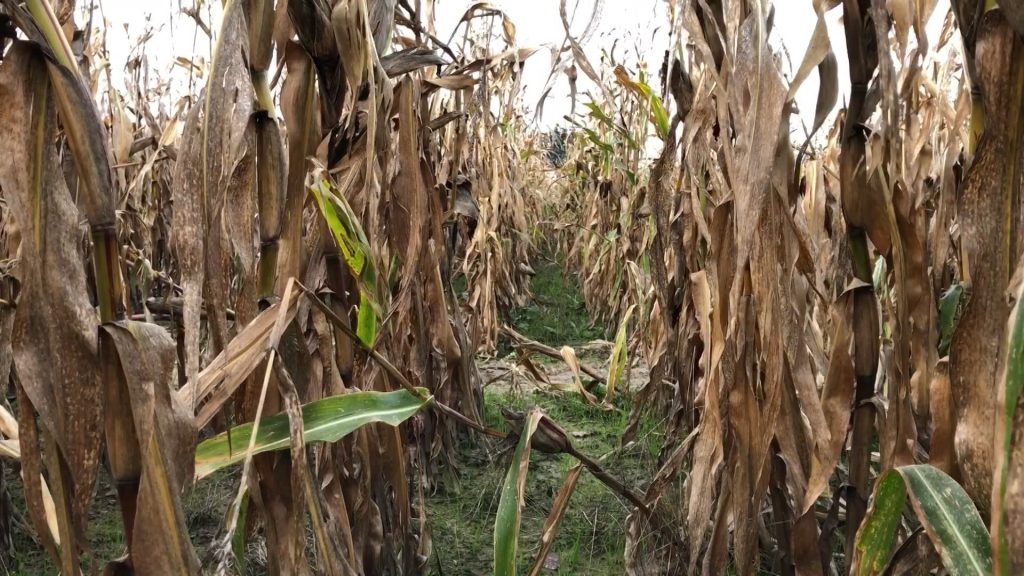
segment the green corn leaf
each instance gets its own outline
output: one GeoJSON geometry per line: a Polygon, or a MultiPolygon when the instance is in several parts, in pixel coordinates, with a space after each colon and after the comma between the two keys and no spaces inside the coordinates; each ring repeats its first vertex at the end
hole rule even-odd
{"type": "Polygon", "coordinates": [[[884,294],[887,292],[885,284],[887,269],[885,258],[878,258],[876,261],[872,276],[872,280],[875,292],[878,294],[884,294]]]}
{"type": "Polygon", "coordinates": [[[328,181],[322,180],[310,188],[317,202],[319,208],[334,235],[340,250],[348,266],[354,275],[361,277],[366,269],[369,260],[368,255],[368,242],[355,215],[346,201],[334,194],[328,181]]]}
{"type": "Polygon", "coordinates": [[[585,103],[586,108],[590,111],[589,115],[596,120],[610,128],[615,130],[616,126],[614,122],[595,102],[592,101],[585,103]]]}
{"type": "Polygon", "coordinates": [[[992,553],[989,535],[976,508],[961,486],[943,472],[930,465],[910,465],[888,471],[877,485],[872,506],[857,535],[853,571],[857,576],[870,576],[882,573],[888,563],[896,543],[894,536],[901,519],[908,494],[912,506],[939,555],[946,570],[955,575],[987,576],[992,573],[992,553]]]}
{"type": "Polygon", "coordinates": [[[663,140],[667,138],[669,127],[669,120],[667,112],[661,99],[650,87],[645,81],[646,76],[642,71],[638,81],[632,80],[622,66],[617,66],[614,72],[618,82],[633,94],[639,101],[647,103],[650,109],[651,121],[655,126],[658,136],[663,140]]]}
{"type": "Polygon", "coordinates": [[[1007,353],[1003,370],[1003,392],[1000,396],[1001,406],[997,404],[1002,421],[997,423],[997,442],[996,469],[997,483],[995,487],[998,503],[993,508],[992,528],[998,556],[997,573],[1001,576],[1009,575],[1009,551],[1007,546],[1003,513],[1006,494],[1016,409],[1024,384],[1024,310],[1022,310],[1022,298],[1024,298],[1024,284],[1021,285],[1016,294],[1016,301],[1011,313],[1008,325],[1007,353]]]}
{"type": "Polygon", "coordinates": [[[345,262],[356,281],[360,292],[360,302],[357,317],[357,334],[362,342],[369,347],[373,347],[381,314],[379,304],[376,297],[377,291],[376,274],[368,241],[358,219],[346,201],[332,191],[330,181],[321,178],[310,190],[322,215],[330,228],[345,262]]]}
{"type": "MultiPolygon", "coordinates": [[[[584,104],[589,111],[589,116],[596,120],[626,140],[626,143],[632,148],[638,148],[636,141],[626,128],[619,124],[604,111],[596,102],[591,101],[584,104]]],[[[603,148],[605,146],[611,147],[611,145],[603,142],[593,133],[590,138],[603,148]]],[[[584,128],[589,134],[591,130],[584,128]]]]}
{"type": "Polygon", "coordinates": [[[959,311],[962,309],[961,302],[964,291],[964,285],[958,282],[950,286],[943,294],[940,298],[939,305],[939,350],[940,356],[944,356],[948,354],[949,349],[960,315],[959,311]]]}
{"type": "Polygon", "coordinates": [[[651,105],[653,118],[658,135],[662,140],[666,139],[668,135],[669,125],[668,115],[661,98],[656,95],[652,95],[651,100],[651,105]]]}
{"type": "Polygon", "coordinates": [[[603,141],[600,136],[597,132],[589,128],[583,128],[584,131],[587,135],[590,140],[597,146],[603,150],[611,152],[614,149],[611,145],[603,141]]]}
{"type": "Polygon", "coordinates": [[[642,81],[638,81],[633,84],[639,90],[639,95],[646,99],[650,105],[652,118],[652,122],[655,126],[658,136],[662,139],[667,138],[669,123],[668,114],[660,97],[654,93],[646,83],[642,81]]]}
{"type": "MultiPolygon", "coordinates": [[[[358,392],[325,398],[308,404],[302,407],[304,440],[307,444],[313,442],[334,442],[366,424],[379,422],[395,426],[403,422],[415,414],[432,399],[425,389],[419,389],[422,399],[405,390],[385,393],[379,392],[358,392]]],[[[230,429],[231,444],[226,431],[199,444],[196,450],[195,474],[197,479],[205,477],[217,470],[243,461],[252,435],[252,423],[247,423],[230,429]]],[[[283,412],[260,422],[253,454],[270,451],[289,449],[289,416],[283,412]]]]}
{"type": "Polygon", "coordinates": [[[356,333],[361,342],[372,348],[378,329],[377,314],[376,316],[375,308],[365,292],[361,292],[360,297],[360,302],[357,314],[357,320],[356,333]]]}
{"type": "Polygon", "coordinates": [[[857,576],[867,576],[881,573],[887,564],[895,544],[894,537],[902,515],[906,499],[906,488],[902,479],[897,473],[890,471],[879,482],[876,488],[873,505],[857,534],[855,549],[854,572],[857,576]]]}
{"type": "Polygon", "coordinates": [[[964,489],[950,477],[935,467],[924,465],[900,467],[899,472],[907,483],[911,503],[942,559],[945,567],[953,574],[987,575],[992,573],[992,553],[989,535],[980,515],[964,489]]]}
{"type": "Polygon", "coordinates": [[[526,416],[525,423],[502,488],[495,522],[494,539],[494,576],[515,576],[518,539],[521,522],[521,510],[524,499],[532,436],[536,429],[542,415],[540,411],[534,409],[526,416]]]}

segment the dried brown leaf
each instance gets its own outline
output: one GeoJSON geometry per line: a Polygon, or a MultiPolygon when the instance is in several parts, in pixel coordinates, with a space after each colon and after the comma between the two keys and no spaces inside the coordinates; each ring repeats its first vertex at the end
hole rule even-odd
{"type": "Polygon", "coordinates": [[[117,362],[123,372],[125,388],[130,401],[142,466],[135,521],[131,542],[133,566],[141,573],[199,574],[199,564],[188,535],[181,499],[182,492],[191,485],[196,430],[193,426],[189,405],[173,392],[176,381],[176,359],[175,342],[164,329],[154,324],[126,321],[115,324],[105,324],[101,335],[105,357],[117,362]]]}
{"type": "Polygon", "coordinates": [[[851,353],[852,336],[850,322],[853,311],[852,296],[849,292],[841,296],[835,304],[832,322],[833,334],[832,348],[829,358],[829,365],[821,395],[821,404],[830,435],[826,442],[818,445],[811,456],[810,474],[807,489],[799,509],[801,515],[810,512],[818,498],[825,489],[840,458],[849,427],[855,384],[855,378],[851,353]]]}
{"type": "Polygon", "coordinates": [[[173,194],[175,205],[173,216],[174,243],[180,268],[185,301],[184,318],[186,373],[189,382],[197,379],[200,368],[199,347],[200,302],[206,299],[215,343],[223,347],[226,340],[226,322],[224,316],[228,296],[224,289],[223,250],[224,233],[221,215],[229,182],[244,151],[243,144],[253,104],[253,92],[245,52],[248,45],[247,32],[241,1],[227,3],[210,77],[199,104],[190,113],[185,125],[180,146],[182,153],[175,166],[173,194]],[[212,263],[215,269],[206,274],[212,263]]]}
{"type": "Polygon", "coordinates": [[[193,398],[200,403],[205,402],[196,416],[196,429],[202,428],[217,414],[223,405],[254,370],[261,365],[268,351],[271,334],[275,324],[282,315],[286,322],[290,322],[297,310],[298,300],[293,298],[288,302],[275,303],[262,312],[247,326],[238,333],[221,353],[211,361],[194,382],[189,382],[177,392],[178,400],[191,403],[193,398]]]}
{"type": "Polygon", "coordinates": [[[42,74],[43,60],[28,44],[16,43],[5,57],[0,70],[0,129],[8,142],[0,162],[0,187],[22,232],[19,265],[16,271],[20,287],[12,334],[13,361],[21,384],[44,429],[53,436],[68,467],[75,471],[68,486],[77,523],[84,521],[100,464],[103,405],[94,399],[101,396],[98,375],[96,328],[99,320],[90,301],[77,228],[80,216],[65,183],[56,148],[56,114],[49,83],[42,74]]]}
{"type": "Polygon", "coordinates": [[[529,571],[529,576],[537,576],[544,570],[548,554],[556,536],[561,522],[567,510],[570,498],[575,489],[577,481],[583,469],[583,464],[578,464],[569,470],[562,485],[556,494],[549,513],[542,528],[539,549],[529,571]]]}

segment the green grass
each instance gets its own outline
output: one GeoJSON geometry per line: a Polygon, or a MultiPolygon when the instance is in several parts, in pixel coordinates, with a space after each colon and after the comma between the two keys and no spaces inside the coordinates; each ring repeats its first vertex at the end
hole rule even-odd
{"type": "MultiPolygon", "coordinates": [[[[444,485],[428,497],[427,509],[432,527],[435,555],[431,562],[429,574],[451,576],[488,574],[492,569],[494,522],[500,487],[508,466],[508,452],[499,455],[503,446],[499,444],[462,446],[458,484],[444,485]]],[[[601,464],[612,474],[640,491],[656,470],[656,457],[663,437],[653,431],[654,422],[644,422],[637,444],[623,451],[617,451],[628,413],[619,410],[609,411],[586,404],[578,395],[534,392],[528,396],[489,392],[485,397],[485,417],[491,427],[506,430],[500,411],[502,405],[523,412],[531,405],[537,405],[568,432],[579,450],[593,457],[609,455],[601,464]]],[[[623,556],[626,530],[625,521],[631,507],[585,471],[577,485],[551,551],[560,559],[557,574],[620,575],[624,573],[623,556]]],[[[534,451],[531,456],[519,546],[520,573],[527,569],[535,557],[542,527],[556,493],[575,460],[565,455],[548,455],[534,451]]]]}
{"type": "MultiPolygon", "coordinates": [[[[492,573],[494,521],[502,482],[507,471],[511,450],[509,445],[474,440],[460,447],[458,474],[441,481],[436,490],[427,496],[427,513],[432,532],[434,555],[430,561],[428,574],[439,576],[474,576],[492,573]]],[[[484,416],[490,426],[507,432],[500,410],[503,406],[522,412],[535,404],[569,433],[576,448],[594,458],[610,455],[601,463],[610,473],[640,491],[656,471],[656,461],[663,439],[655,422],[643,420],[636,444],[620,452],[618,444],[627,424],[629,407],[627,399],[618,396],[615,411],[589,405],[576,393],[552,394],[537,390],[525,396],[502,391],[485,393],[484,416]]],[[[624,573],[625,520],[632,508],[584,470],[572,496],[551,551],[559,560],[559,570],[544,573],[571,575],[619,576],[624,573]]],[[[557,348],[565,345],[576,346],[605,337],[603,330],[591,325],[575,275],[566,274],[559,258],[539,258],[533,263],[536,274],[531,280],[532,304],[510,312],[509,323],[524,336],[557,348]]],[[[555,495],[575,460],[567,455],[551,455],[532,452],[519,541],[519,573],[524,573],[537,554],[540,533],[555,495]]],[[[534,362],[561,364],[561,360],[533,354],[534,362]]],[[[508,341],[499,344],[499,356],[509,353],[508,341]]],[[[582,360],[592,355],[579,351],[582,360]]],[[[604,353],[589,360],[604,360],[604,353]]]]}
{"type": "MultiPolygon", "coordinates": [[[[56,574],[58,570],[45,550],[36,541],[33,534],[28,531],[30,522],[25,502],[22,482],[18,475],[5,467],[6,478],[13,508],[20,517],[13,522],[12,536],[13,544],[13,557],[8,565],[3,566],[3,574],[30,576],[45,574],[56,574]]],[[[90,509],[87,530],[87,539],[93,547],[92,555],[101,570],[104,563],[123,554],[125,546],[117,500],[105,471],[101,471],[101,477],[90,509]]],[[[83,569],[89,572],[89,559],[83,558],[83,569]]]]}
{"type": "Polygon", "coordinates": [[[567,345],[574,346],[605,337],[603,329],[592,325],[584,304],[576,275],[566,273],[559,257],[551,259],[541,257],[534,264],[536,274],[529,283],[533,302],[524,308],[512,312],[510,320],[515,329],[529,338],[556,347],[567,345]]]}
{"type": "MultiPolygon", "coordinates": [[[[238,469],[231,469],[215,473],[193,487],[183,501],[188,531],[194,545],[200,553],[210,545],[218,530],[223,524],[223,516],[237,491],[238,469]]],[[[93,573],[89,564],[94,561],[100,573],[107,561],[123,556],[126,548],[117,498],[106,471],[101,469],[98,485],[90,510],[87,531],[87,540],[92,547],[91,554],[82,557],[82,566],[86,574],[93,573]]],[[[14,510],[22,516],[12,527],[13,557],[8,565],[0,565],[0,574],[15,576],[37,576],[45,574],[56,574],[58,570],[44,549],[38,544],[30,531],[22,484],[17,474],[5,468],[7,482],[14,510]]]]}

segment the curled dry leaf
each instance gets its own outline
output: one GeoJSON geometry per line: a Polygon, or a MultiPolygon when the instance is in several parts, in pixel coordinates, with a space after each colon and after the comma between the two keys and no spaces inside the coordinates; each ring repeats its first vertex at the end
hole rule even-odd
{"type": "Polygon", "coordinates": [[[176,382],[176,358],[174,341],[164,329],[153,324],[125,321],[120,323],[104,325],[101,337],[105,357],[117,362],[123,374],[123,383],[130,402],[142,465],[140,485],[136,507],[137,515],[130,541],[134,567],[144,573],[199,574],[199,564],[187,531],[181,499],[184,490],[190,486],[192,477],[192,455],[196,433],[188,403],[172,392],[176,382]]]}

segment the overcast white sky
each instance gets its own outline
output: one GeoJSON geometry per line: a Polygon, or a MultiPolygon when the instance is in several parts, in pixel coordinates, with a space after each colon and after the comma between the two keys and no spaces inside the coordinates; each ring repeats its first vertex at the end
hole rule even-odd
{"type": "MultiPolygon", "coordinates": [[[[152,35],[147,50],[152,66],[162,74],[171,71],[175,58],[209,53],[209,42],[188,18],[180,15],[181,8],[190,8],[196,0],[95,0],[109,24],[108,46],[115,75],[122,69],[138,37],[150,29],[152,35]]],[[[604,0],[597,31],[583,48],[596,67],[602,51],[613,51],[619,63],[635,64],[637,53],[645,54],[651,74],[656,74],[668,41],[664,0],[604,0]]],[[[522,46],[561,46],[564,36],[559,14],[559,0],[491,0],[492,4],[504,10],[517,26],[517,42],[522,46]]],[[[771,40],[785,45],[793,69],[798,67],[816,23],[811,0],[775,0],[775,27],[771,40]]],[[[532,108],[540,95],[551,65],[548,50],[542,50],[527,63],[524,72],[524,101],[532,108]]],[[[841,7],[826,15],[833,47],[837,56],[841,86],[840,104],[848,91],[848,67],[841,25],[841,7]]],[[[438,36],[445,40],[466,9],[475,0],[435,0],[438,36]]],[[[557,83],[545,105],[542,125],[553,125],[569,112],[568,85],[564,76],[557,83]]],[[[799,90],[797,101],[806,124],[811,124],[818,85],[817,75],[812,74],[799,90]]],[[[568,0],[567,5],[574,35],[582,33],[596,0],[568,0]]],[[[936,37],[948,8],[948,0],[940,0],[929,27],[930,36],[936,37]]],[[[189,77],[184,67],[174,67],[171,76],[180,79],[189,77]]],[[[582,93],[594,87],[579,73],[579,89],[582,93]]],[[[204,5],[219,4],[216,0],[205,0],[204,5]]],[[[794,121],[794,131],[803,132],[794,121]]],[[[208,8],[203,8],[204,18],[208,17],[208,8]]]]}

